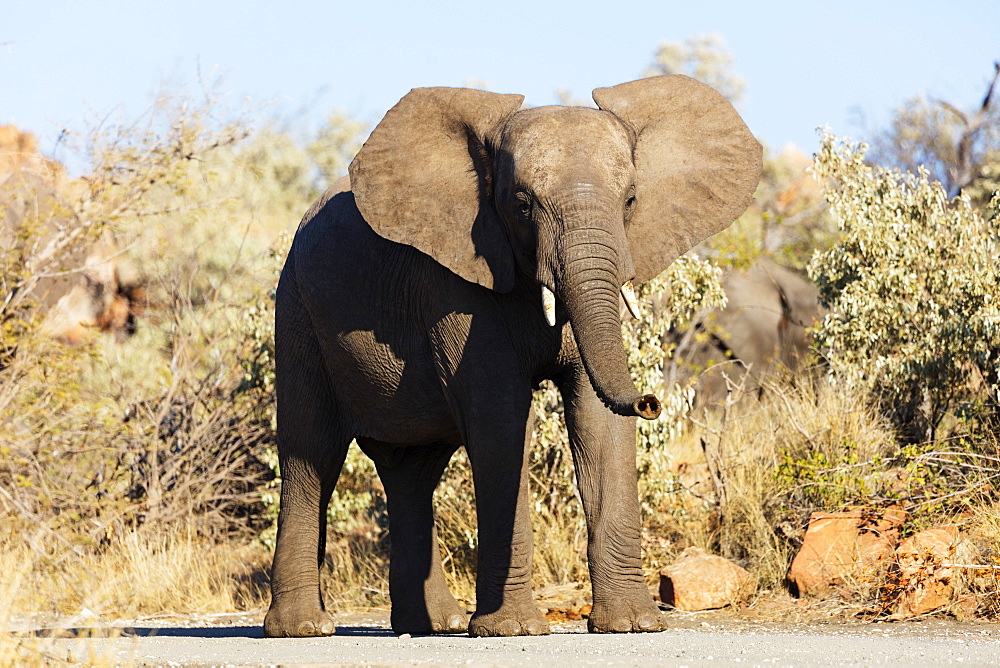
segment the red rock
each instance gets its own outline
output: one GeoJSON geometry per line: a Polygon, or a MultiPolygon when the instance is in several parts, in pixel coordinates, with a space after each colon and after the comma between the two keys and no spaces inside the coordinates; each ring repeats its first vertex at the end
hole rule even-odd
{"type": "Polygon", "coordinates": [[[957,526],[948,526],[929,529],[918,533],[901,542],[895,552],[898,571],[893,573],[892,579],[901,592],[897,601],[895,612],[897,616],[908,617],[929,613],[949,605],[955,594],[955,588],[952,582],[953,568],[949,565],[953,562],[958,536],[957,526]]]}
{"type": "Polygon", "coordinates": [[[959,620],[962,621],[973,619],[977,616],[979,601],[977,597],[973,594],[968,594],[957,599],[951,609],[959,620]]]}
{"type": "Polygon", "coordinates": [[[787,578],[800,596],[824,594],[837,585],[861,581],[874,575],[882,561],[891,555],[898,536],[898,529],[906,514],[900,509],[888,509],[884,511],[861,510],[842,512],[815,512],[810,518],[801,549],[793,560],[787,578]]]}
{"type": "Polygon", "coordinates": [[[754,579],[744,568],[722,557],[710,555],[698,548],[690,547],[683,551],[676,561],[660,570],[660,600],[680,610],[695,611],[719,608],[746,601],[754,587],[754,579]]]}

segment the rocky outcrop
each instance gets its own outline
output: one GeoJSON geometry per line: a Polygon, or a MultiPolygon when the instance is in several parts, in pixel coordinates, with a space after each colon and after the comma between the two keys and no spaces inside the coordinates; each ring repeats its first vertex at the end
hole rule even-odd
{"type": "Polygon", "coordinates": [[[954,552],[954,544],[957,533],[954,527],[927,530],[914,535],[900,543],[896,550],[896,559],[900,584],[904,589],[897,606],[897,612],[908,617],[927,613],[945,606],[954,594],[954,588],[951,583],[952,570],[946,565],[954,552]]]}
{"type": "Polygon", "coordinates": [[[690,547],[683,551],[676,561],[660,570],[660,597],[662,602],[679,610],[694,611],[714,609],[745,602],[754,588],[754,578],[742,567],[722,557],[710,555],[698,548],[690,547]]]}
{"type": "Polygon", "coordinates": [[[904,518],[903,510],[892,509],[883,511],[864,510],[830,513],[817,512],[812,515],[800,550],[793,561],[787,577],[794,592],[801,596],[819,596],[837,593],[854,593],[872,597],[878,603],[871,613],[899,618],[909,618],[947,609],[962,618],[974,616],[978,605],[975,595],[962,595],[956,564],[975,564],[975,550],[969,541],[964,541],[956,526],[945,526],[924,530],[897,543],[899,527],[904,518]]]}
{"type": "Polygon", "coordinates": [[[953,564],[960,549],[959,533],[955,525],[924,530],[902,541],[895,551],[895,564],[887,586],[892,587],[895,595],[895,615],[901,617],[911,617],[930,613],[950,605],[955,598],[956,590],[953,564]]]}
{"type": "Polygon", "coordinates": [[[73,188],[66,181],[62,165],[40,155],[35,137],[12,126],[0,126],[0,244],[15,262],[6,267],[8,288],[21,300],[28,299],[44,316],[42,331],[48,336],[69,343],[79,343],[90,331],[109,331],[123,336],[134,331],[136,317],[143,312],[146,303],[144,283],[137,268],[129,264],[109,233],[94,238],[77,219],[64,194],[73,188]]]}
{"type": "Polygon", "coordinates": [[[0,125],[0,182],[10,175],[22,171],[29,171],[40,176],[50,182],[56,182],[63,178],[65,171],[62,165],[41,155],[36,137],[31,133],[21,131],[13,125],[0,125]]]}
{"type": "Polygon", "coordinates": [[[898,530],[905,517],[903,510],[890,509],[883,511],[862,510],[843,512],[815,512],[810,518],[801,549],[793,560],[788,575],[788,581],[799,596],[828,594],[833,588],[843,585],[850,586],[871,578],[879,569],[887,565],[887,559],[892,555],[898,536],[898,530]]]}

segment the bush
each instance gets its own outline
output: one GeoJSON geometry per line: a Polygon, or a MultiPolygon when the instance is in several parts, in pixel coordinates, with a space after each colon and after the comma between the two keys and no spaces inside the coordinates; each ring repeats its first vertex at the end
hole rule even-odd
{"type": "Polygon", "coordinates": [[[820,289],[821,298],[832,311],[814,333],[835,380],[871,392],[908,442],[934,438],[946,415],[972,422],[995,423],[1000,377],[1000,223],[996,198],[986,218],[978,213],[964,196],[949,201],[942,187],[923,170],[915,175],[865,164],[865,146],[841,142],[826,132],[814,166],[840,230],[842,238],[828,251],[815,253],[808,272],[820,289]]]}
{"type": "MultiPolygon", "coordinates": [[[[263,288],[256,266],[263,254],[240,227],[220,225],[238,205],[215,190],[213,155],[236,145],[247,132],[240,123],[220,124],[213,120],[213,99],[194,105],[191,100],[165,97],[146,115],[134,122],[104,125],[81,141],[93,163],[82,177],[47,183],[45,192],[58,206],[30,210],[16,221],[16,245],[0,265],[0,476],[0,555],[13,557],[29,535],[32,559],[23,577],[24,600],[57,612],[79,610],[79,605],[159,613],[163,601],[132,604],[126,591],[87,589],[94,580],[89,564],[113,564],[133,539],[165,547],[183,531],[194,546],[257,534],[263,527],[259,488],[271,475],[256,453],[271,435],[264,404],[271,396],[244,388],[239,360],[246,342],[236,323],[240,312],[263,288]],[[45,308],[34,292],[42,277],[75,269],[70,260],[82,254],[99,234],[113,234],[123,252],[137,259],[146,277],[151,307],[130,339],[120,342],[93,335],[74,348],[54,343],[41,329],[45,308]]],[[[134,578],[149,576],[136,570],[120,569],[134,578]]]]}

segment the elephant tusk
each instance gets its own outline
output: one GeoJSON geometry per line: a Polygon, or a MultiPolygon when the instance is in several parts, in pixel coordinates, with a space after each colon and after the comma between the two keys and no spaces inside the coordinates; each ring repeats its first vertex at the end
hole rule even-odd
{"type": "Polygon", "coordinates": [[[626,305],[631,315],[636,319],[640,319],[639,307],[631,279],[622,285],[621,289],[621,293],[624,299],[626,305]]]}
{"type": "Polygon", "coordinates": [[[546,321],[551,328],[555,325],[555,294],[546,286],[542,284],[542,303],[544,314],[546,321]]]}

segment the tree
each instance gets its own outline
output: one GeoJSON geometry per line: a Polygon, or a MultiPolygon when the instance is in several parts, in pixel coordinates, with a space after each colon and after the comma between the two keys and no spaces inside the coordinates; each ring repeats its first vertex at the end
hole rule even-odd
{"type": "Polygon", "coordinates": [[[987,214],[981,215],[964,195],[949,201],[942,186],[920,168],[915,174],[866,164],[863,145],[847,144],[826,133],[812,170],[821,183],[842,235],[831,250],[816,253],[808,269],[825,304],[832,309],[814,335],[836,380],[871,391],[906,441],[931,439],[947,414],[959,414],[967,420],[994,418],[1000,386],[1000,309],[998,305],[1000,234],[999,198],[995,198],[987,214]]]}
{"type": "Polygon", "coordinates": [[[744,81],[733,73],[733,59],[728,51],[723,38],[717,34],[704,34],[690,37],[682,43],[672,42],[665,42],[660,45],[654,57],[654,63],[645,71],[645,76],[683,74],[696,79],[714,88],[735,105],[743,95],[744,81]]]}
{"type": "Polygon", "coordinates": [[[1000,110],[995,102],[994,93],[1000,74],[1000,61],[994,65],[994,73],[981,103],[974,110],[966,111],[947,101],[919,96],[912,98],[896,111],[889,127],[874,137],[869,158],[875,163],[914,172],[922,165],[934,179],[942,183],[950,198],[964,191],[980,206],[988,202],[993,192],[1000,189],[1000,110]]]}
{"type": "Polygon", "coordinates": [[[327,187],[346,173],[348,166],[360,148],[369,129],[367,125],[339,111],[333,111],[305,149],[314,164],[318,167],[321,190],[327,187]]]}

